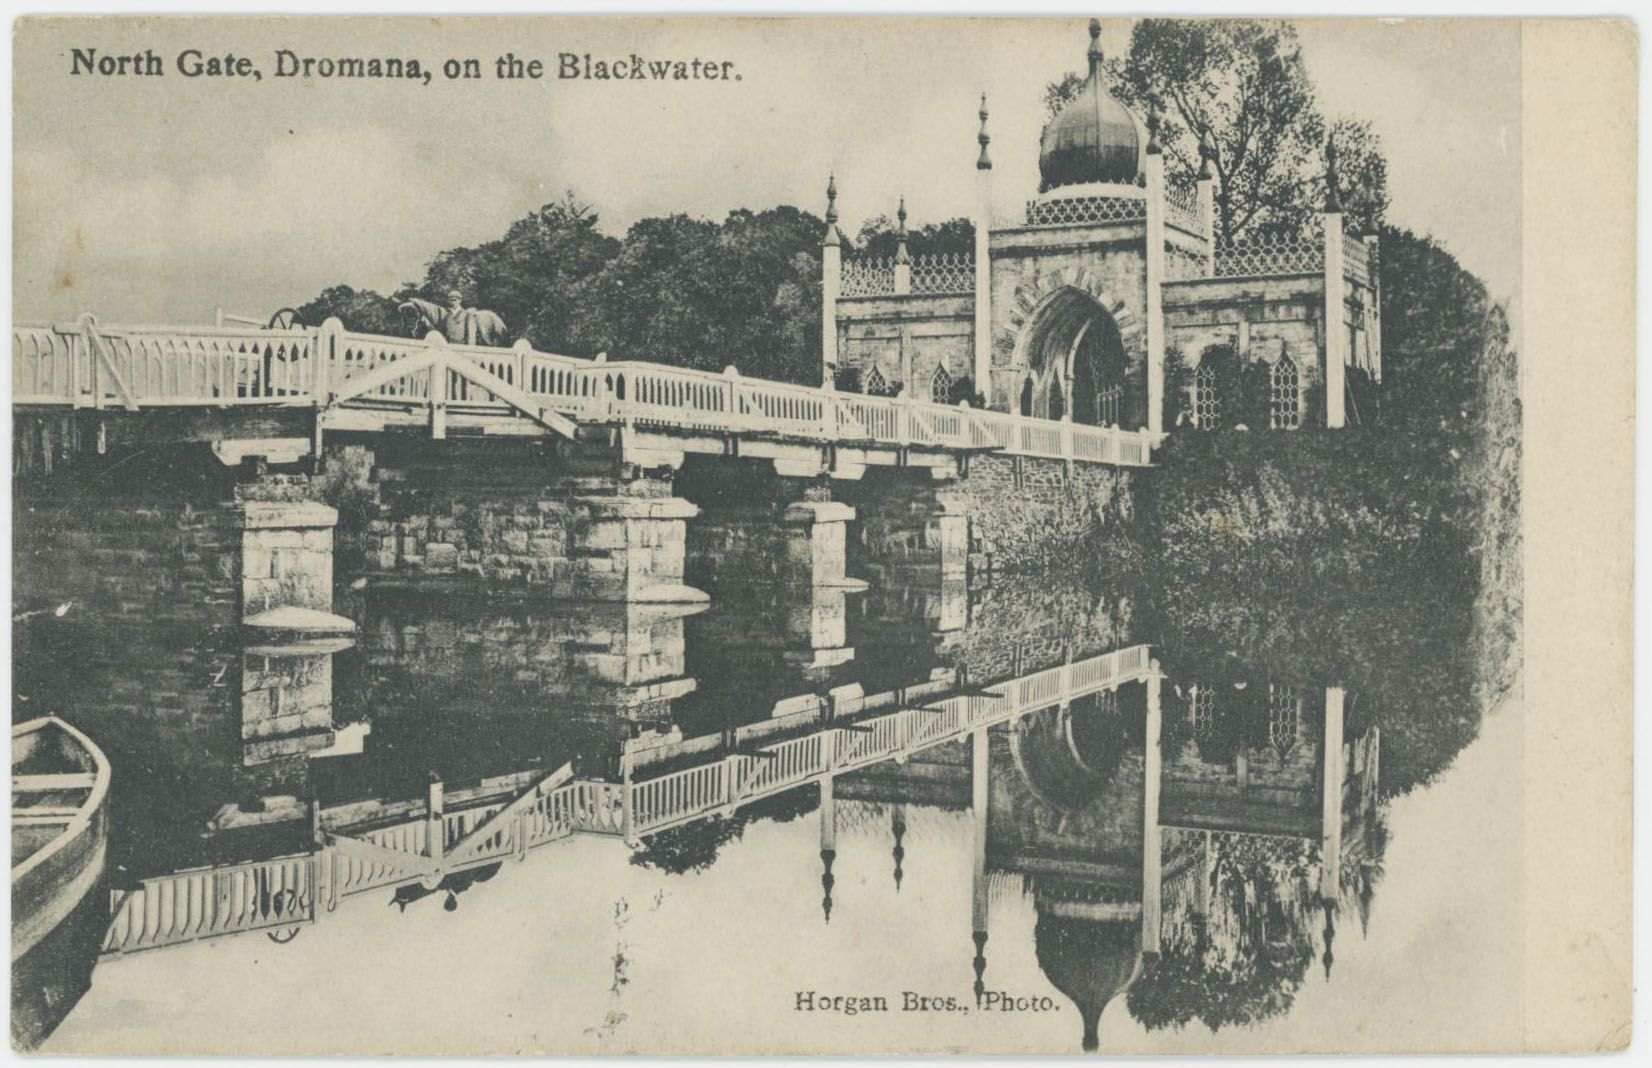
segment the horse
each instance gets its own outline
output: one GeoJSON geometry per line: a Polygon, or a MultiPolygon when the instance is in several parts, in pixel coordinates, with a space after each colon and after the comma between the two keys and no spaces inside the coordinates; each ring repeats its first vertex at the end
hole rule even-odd
{"type": "Polygon", "coordinates": [[[425,331],[439,331],[451,342],[457,344],[492,346],[507,346],[508,329],[502,318],[492,310],[460,307],[446,307],[418,298],[410,298],[399,305],[401,311],[415,313],[425,331]]]}

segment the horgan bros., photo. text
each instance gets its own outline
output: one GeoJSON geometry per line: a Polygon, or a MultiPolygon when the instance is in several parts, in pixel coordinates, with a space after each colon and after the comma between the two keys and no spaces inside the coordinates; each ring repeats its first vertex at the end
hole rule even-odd
{"type": "Polygon", "coordinates": [[[203,78],[263,81],[266,70],[276,79],[360,79],[397,81],[428,86],[438,75],[445,81],[493,80],[666,81],[742,81],[734,60],[705,57],[647,57],[633,53],[602,58],[589,53],[558,52],[554,60],[518,56],[509,51],[486,62],[476,57],[448,58],[435,63],[408,56],[372,56],[312,57],[286,48],[273,50],[265,63],[248,55],[192,48],[179,51],[169,62],[151,48],[114,52],[89,47],[69,49],[69,74],[109,77],[163,77],[170,72],[187,79],[203,78]]]}

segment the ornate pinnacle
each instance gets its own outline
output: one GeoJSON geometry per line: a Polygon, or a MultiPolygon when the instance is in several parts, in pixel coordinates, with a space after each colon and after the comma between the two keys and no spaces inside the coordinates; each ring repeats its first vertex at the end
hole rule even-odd
{"type": "Polygon", "coordinates": [[[1087,53],[1090,77],[1093,79],[1099,76],[1103,55],[1099,42],[1101,31],[1101,25],[1098,18],[1092,18],[1089,23],[1090,44],[1087,53]]]}
{"type": "Polygon", "coordinates": [[[823,890],[822,908],[825,922],[829,924],[832,907],[832,890],[836,880],[832,874],[832,865],[835,858],[835,851],[829,850],[821,850],[820,855],[823,864],[823,873],[821,877],[821,883],[823,890]]]}
{"type": "Polygon", "coordinates": [[[823,246],[837,246],[841,244],[841,238],[837,225],[838,215],[835,203],[837,192],[835,184],[835,174],[829,176],[829,180],[827,189],[828,203],[825,217],[826,225],[826,232],[822,242],[823,246]]]}
{"type": "Polygon", "coordinates": [[[1159,154],[1162,150],[1158,140],[1158,134],[1162,121],[1161,108],[1158,100],[1155,96],[1149,102],[1146,124],[1149,134],[1146,150],[1148,154],[1159,154]]]}
{"type": "Polygon", "coordinates": [[[987,123],[988,115],[986,94],[982,93],[979,115],[981,127],[978,137],[980,152],[977,163],[977,170],[991,170],[992,164],[988,152],[990,137],[987,131],[987,123]]]}
{"type": "Polygon", "coordinates": [[[988,933],[984,930],[975,930],[972,934],[976,952],[973,961],[975,980],[973,986],[977,1007],[980,1008],[985,990],[984,979],[984,973],[987,963],[984,952],[984,948],[988,940],[988,933]]]}
{"type": "Polygon", "coordinates": [[[1200,169],[1197,178],[1202,181],[1213,179],[1214,175],[1211,165],[1211,156],[1210,149],[1202,137],[1199,143],[1200,169]]]}
{"type": "Polygon", "coordinates": [[[907,215],[903,195],[899,202],[897,213],[897,226],[896,230],[897,246],[895,261],[898,264],[910,263],[910,258],[907,247],[908,234],[906,225],[907,215]]]}
{"type": "Polygon", "coordinates": [[[1327,190],[1324,211],[1328,213],[1342,213],[1342,208],[1338,192],[1337,153],[1334,135],[1328,135],[1326,146],[1326,178],[1327,190]]]}

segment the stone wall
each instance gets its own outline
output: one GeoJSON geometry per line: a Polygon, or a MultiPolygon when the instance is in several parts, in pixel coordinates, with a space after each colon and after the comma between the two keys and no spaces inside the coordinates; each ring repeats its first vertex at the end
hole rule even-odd
{"type": "Polygon", "coordinates": [[[92,614],[105,619],[149,620],[158,623],[233,626],[241,620],[240,558],[242,534],[240,510],[228,503],[131,501],[66,497],[58,498],[14,498],[13,611],[52,610],[68,603],[67,612],[92,614]]]}
{"type": "Polygon", "coordinates": [[[900,566],[922,566],[953,574],[958,544],[966,529],[970,572],[1012,573],[1070,566],[1082,534],[1128,509],[1128,472],[1114,467],[1051,460],[983,455],[970,458],[967,475],[956,480],[937,482],[923,472],[873,468],[861,481],[833,484],[840,496],[857,509],[849,546],[849,572],[873,579],[900,566]],[[962,516],[964,525],[948,522],[962,516]]]}
{"type": "Polygon", "coordinates": [[[904,386],[912,397],[931,401],[937,368],[944,370],[948,385],[972,377],[973,353],[973,296],[943,296],[928,294],[840,299],[836,308],[840,375],[852,376],[854,389],[864,392],[874,368],[890,391],[904,386]]]}
{"type": "MultiPolygon", "coordinates": [[[[1208,350],[1232,350],[1242,367],[1260,363],[1270,368],[1287,356],[1296,367],[1302,425],[1324,425],[1324,306],[1322,277],[1314,275],[1302,277],[1200,280],[1167,284],[1164,288],[1166,350],[1181,372],[1167,383],[1167,430],[1186,423],[1182,415],[1191,411],[1190,376],[1208,350]]],[[[1231,427],[1238,396],[1223,397],[1231,427]]],[[[1245,418],[1266,420],[1266,413],[1258,411],[1245,418]]],[[[1266,429],[1266,421],[1250,429],[1266,429]]]]}
{"type": "Polygon", "coordinates": [[[997,576],[990,584],[974,586],[969,592],[969,622],[949,651],[951,660],[975,684],[984,685],[1098,655],[1128,644],[1128,605],[1094,599],[1079,583],[1052,583],[1042,575],[997,576]]]}

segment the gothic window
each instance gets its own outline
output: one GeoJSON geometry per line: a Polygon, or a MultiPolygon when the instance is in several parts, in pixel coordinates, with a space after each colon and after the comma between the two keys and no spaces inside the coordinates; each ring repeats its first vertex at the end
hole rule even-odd
{"type": "Polygon", "coordinates": [[[1287,356],[1281,356],[1270,373],[1270,426],[1274,429],[1297,429],[1301,423],[1299,377],[1295,363],[1287,356]]]}
{"type": "Polygon", "coordinates": [[[1120,422],[1120,409],[1123,391],[1120,383],[1114,382],[1104,386],[1098,391],[1097,400],[1098,424],[1106,426],[1118,426],[1120,422]]]}
{"type": "Polygon", "coordinates": [[[1301,702],[1294,687],[1270,684],[1268,704],[1268,727],[1270,743],[1281,757],[1287,756],[1296,744],[1298,737],[1301,702]]]}
{"type": "Polygon", "coordinates": [[[930,388],[931,400],[938,404],[947,404],[952,386],[952,378],[944,366],[937,366],[931,379],[930,388]]]}
{"type": "Polygon", "coordinates": [[[1216,429],[1220,427],[1221,413],[1221,399],[1218,392],[1219,376],[1213,360],[1205,359],[1195,371],[1193,389],[1193,417],[1195,426],[1200,429],[1216,429]]]}
{"type": "Polygon", "coordinates": [[[1052,379],[1050,389],[1048,419],[1059,420],[1065,415],[1065,404],[1060,375],[1056,374],[1052,379]]]}
{"type": "Polygon", "coordinates": [[[1033,383],[1029,376],[1024,381],[1021,393],[1019,407],[1021,416],[1031,416],[1033,407],[1033,383]]]}
{"type": "Polygon", "coordinates": [[[864,379],[864,393],[871,395],[885,395],[887,391],[887,381],[878,369],[874,366],[864,379]]]}
{"type": "Polygon", "coordinates": [[[1096,693],[1096,707],[1099,714],[1104,717],[1116,716],[1118,703],[1118,695],[1116,690],[1104,690],[1096,693]]]}
{"type": "Polygon", "coordinates": [[[1188,703],[1193,733],[1196,738],[1204,738],[1210,736],[1214,727],[1215,712],[1214,694],[1206,687],[1194,685],[1189,688],[1188,703]]]}

